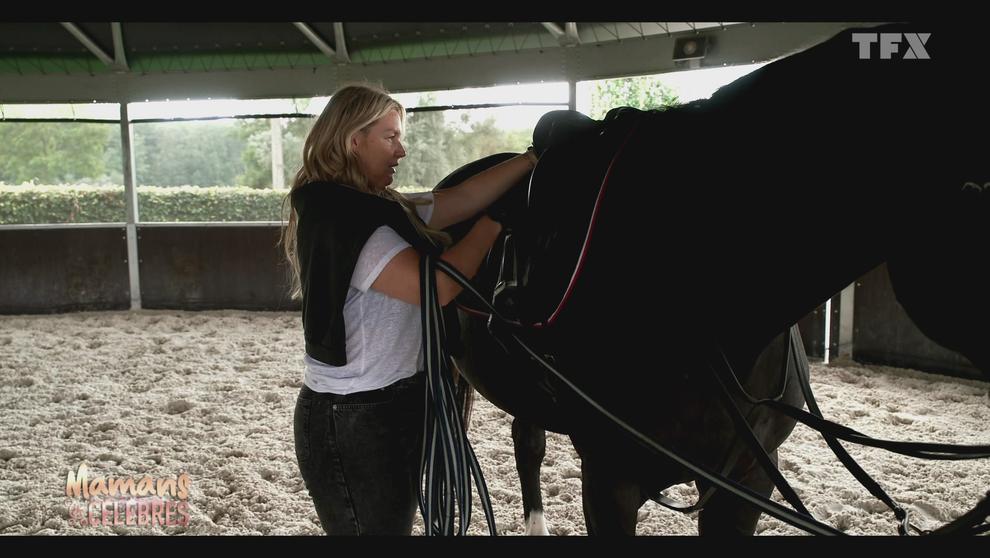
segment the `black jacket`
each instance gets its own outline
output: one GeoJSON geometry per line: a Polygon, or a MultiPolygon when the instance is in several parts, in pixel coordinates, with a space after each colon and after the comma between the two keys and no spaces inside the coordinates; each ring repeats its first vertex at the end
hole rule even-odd
{"type": "Polygon", "coordinates": [[[302,291],[302,314],[306,354],[329,365],[340,366],[347,363],[346,354],[343,309],[351,278],[360,252],[370,236],[379,226],[388,225],[421,253],[428,253],[438,257],[443,247],[434,244],[430,239],[420,235],[410,222],[405,210],[396,202],[331,182],[311,182],[297,188],[291,193],[291,203],[298,215],[297,243],[302,291]]]}

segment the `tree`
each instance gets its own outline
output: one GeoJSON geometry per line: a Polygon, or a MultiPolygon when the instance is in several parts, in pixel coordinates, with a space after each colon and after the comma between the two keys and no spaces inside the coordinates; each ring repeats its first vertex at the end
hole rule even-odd
{"type": "Polygon", "coordinates": [[[456,153],[457,157],[453,162],[456,167],[496,153],[505,152],[523,152],[532,141],[532,130],[518,130],[508,131],[498,128],[494,117],[490,117],[482,121],[471,123],[469,131],[460,132],[457,144],[460,148],[456,153]]]}
{"type": "MultiPolygon", "coordinates": [[[[519,130],[507,131],[498,127],[494,116],[483,120],[471,122],[471,115],[476,113],[463,112],[461,116],[462,126],[446,123],[444,111],[420,111],[407,114],[404,144],[407,154],[398,168],[394,181],[395,187],[422,190],[431,189],[442,179],[457,168],[469,162],[500,152],[522,152],[531,141],[532,130],[519,130]]],[[[428,106],[436,103],[434,94],[421,96],[420,106],[428,106]]]]}
{"type": "Polygon", "coordinates": [[[235,122],[222,121],[147,123],[134,126],[134,151],[137,179],[140,185],[172,186],[185,185],[208,186],[228,186],[237,185],[237,179],[244,171],[243,152],[246,144],[240,136],[235,122]]]}
{"type": "Polygon", "coordinates": [[[122,146],[119,126],[115,126],[117,130],[112,135],[111,141],[108,142],[104,155],[104,173],[96,182],[100,184],[124,185],[122,146]]]}
{"type": "MultiPolygon", "coordinates": [[[[449,150],[456,144],[454,136],[455,130],[446,126],[442,111],[421,111],[407,114],[403,144],[407,154],[397,169],[393,185],[400,188],[430,189],[452,170],[449,150]]],[[[420,97],[419,106],[428,106],[436,103],[435,94],[427,94],[420,97]]]]}
{"type": "Polygon", "coordinates": [[[7,122],[0,125],[0,182],[15,184],[30,182],[49,184],[96,182],[104,175],[106,168],[105,154],[114,134],[119,128],[113,125],[92,123],[52,122],[7,122]]]}
{"type": "Polygon", "coordinates": [[[663,83],[659,77],[655,76],[638,77],[604,80],[595,83],[592,93],[591,112],[590,116],[595,119],[601,120],[610,109],[622,106],[628,106],[644,110],[657,109],[679,103],[677,93],[669,86],[663,83]]]}
{"type": "MultiPolygon", "coordinates": [[[[244,171],[237,179],[237,184],[257,188],[272,188],[271,126],[269,120],[237,120],[239,135],[246,145],[242,155],[244,171]]],[[[290,118],[282,128],[284,173],[286,186],[290,186],[302,163],[302,154],[305,140],[315,123],[316,118],[290,118]]]]}

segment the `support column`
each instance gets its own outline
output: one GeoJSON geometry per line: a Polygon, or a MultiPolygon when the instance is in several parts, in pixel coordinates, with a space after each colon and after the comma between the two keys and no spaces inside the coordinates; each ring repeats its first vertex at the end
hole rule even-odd
{"type": "Polygon", "coordinates": [[[832,303],[833,297],[826,301],[824,308],[824,331],[823,354],[823,360],[824,364],[828,364],[832,355],[830,355],[831,337],[831,325],[832,303]]]}
{"type": "Polygon", "coordinates": [[[133,150],[133,142],[132,129],[128,114],[127,103],[121,101],[120,108],[121,142],[123,165],[124,189],[126,217],[127,263],[128,262],[131,310],[141,309],[141,299],[138,244],[138,239],[136,225],[139,221],[138,205],[133,150]]]}
{"type": "Polygon", "coordinates": [[[853,353],[854,319],[854,306],[855,282],[841,291],[841,297],[839,319],[840,324],[839,329],[839,341],[837,350],[838,356],[843,358],[852,359],[853,353]]]}
{"type": "Polygon", "coordinates": [[[271,147],[272,169],[272,185],[274,189],[285,189],[283,148],[281,119],[275,118],[270,119],[271,127],[271,147]]]}

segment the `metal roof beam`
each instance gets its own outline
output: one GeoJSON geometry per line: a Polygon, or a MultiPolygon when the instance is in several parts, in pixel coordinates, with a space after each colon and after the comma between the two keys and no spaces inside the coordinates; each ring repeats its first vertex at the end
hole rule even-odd
{"type": "Polygon", "coordinates": [[[558,42],[562,41],[566,36],[563,29],[561,29],[559,25],[551,21],[545,21],[541,22],[546,29],[553,37],[558,42]]]}
{"type": "Polygon", "coordinates": [[[574,46],[580,44],[580,40],[577,34],[577,30],[576,23],[572,22],[566,23],[566,31],[554,22],[542,22],[542,24],[558,42],[562,46],[574,46]]]}
{"type": "Polygon", "coordinates": [[[346,45],[346,39],[343,28],[343,22],[333,22],[335,42],[337,49],[337,57],[340,62],[349,63],[350,59],[346,45]]]}
{"type": "MultiPolygon", "coordinates": [[[[253,99],[324,96],[338,84],[356,80],[380,81],[393,93],[550,81],[577,81],[662,73],[686,70],[671,57],[678,32],[691,30],[671,28],[671,37],[664,36],[661,28],[641,39],[603,42],[592,47],[594,25],[583,23],[577,28],[585,45],[578,48],[541,53],[535,48],[500,53],[496,56],[458,56],[411,60],[394,64],[320,64],[265,70],[240,68],[229,71],[166,72],[160,71],[138,75],[133,71],[116,75],[105,72],[93,76],[88,73],[0,74],[0,103],[82,102],[128,102],[169,98],[238,98],[253,99]],[[572,52],[579,63],[563,58],[564,52],[572,52]]],[[[749,25],[726,25],[724,32],[715,24],[719,48],[711,50],[702,62],[702,67],[716,67],[765,61],[795,52],[831,37],[842,29],[877,25],[873,22],[776,23],[766,22],[754,28],[749,25]]]]}
{"type": "Polygon", "coordinates": [[[582,44],[578,33],[577,26],[577,22],[566,22],[565,24],[566,36],[569,40],[571,44],[582,44]]]}
{"type": "Polygon", "coordinates": [[[303,22],[293,22],[293,25],[297,27],[314,45],[328,57],[332,59],[336,59],[336,53],[332,47],[328,44],[307,24],[303,22]]]}
{"type": "Polygon", "coordinates": [[[60,22],[62,26],[66,29],[89,50],[101,60],[106,66],[114,66],[115,61],[81,29],[71,22],[60,22]]]}
{"type": "Polygon", "coordinates": [[[113,39],[114,53],[115,58],[114,62],[116,67],[125,71],[129,71],[123,40],[122,27],[120,22],[112,22],[111,27],[113,39]]]}
{"type": "Polygon", "coordinates": [[[553,37],[559,41],[565,34],[563,30],[554,22],[542,22],[542,25],[550,32],[553,37]]]}

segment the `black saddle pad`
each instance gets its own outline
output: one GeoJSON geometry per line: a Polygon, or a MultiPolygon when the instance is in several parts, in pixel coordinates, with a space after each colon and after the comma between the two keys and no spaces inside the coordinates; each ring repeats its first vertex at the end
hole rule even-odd
{"type": "Polygon", "coordinates": [[[649,113],[626,107],[610,112],[594,131],[584,130],[568,141],[559,143],[545,152],[531,176],[524,225],[515,233],[514,238],[522,268],[519,280],[516,305],[519,318],[523,323],[545,327],[552,325],[568,301],[569,293],[581,278],[582,268],[587,257],[587,248],[599,215],[605,209],[607,188],[624,188],[636,185],[610,183],[610,174],[615,165],[621,164],[623,149],[633,138],[640,123],[649,113]]]}

